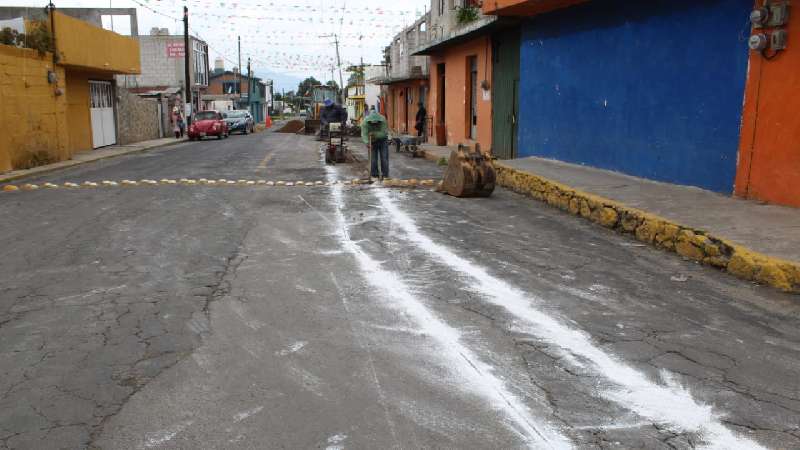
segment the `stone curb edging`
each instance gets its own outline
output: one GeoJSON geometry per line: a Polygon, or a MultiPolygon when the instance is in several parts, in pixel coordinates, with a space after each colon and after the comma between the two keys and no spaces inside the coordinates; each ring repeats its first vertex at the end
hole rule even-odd
{"type": "Polygon", "coordinates": [[[41,175],[98,161],[147,151],[159,148],[167,147],[183,143],[189,142],[186,138],[145,147],[139,147],[133,148],[127,151],[105,155],[91,159],[83,160],[67,160],[44,166],[39,166],[29,170],[32,172],[15,174],[9,176],[0,174],[0,183],[6,183],[8,182],[41,175]]]}
{"type": "Polygon", "coordinates": [[[549,179],[495,162],[498,185],[528,196],[621,233],[633,235],[637,240],[723,270],[742,279],[768,285],[789,293],[800,294],[800,263],[772,257],[712,235],[703,230],[673,222],[664,218],[597,195],[590,194],[549,179]]]}

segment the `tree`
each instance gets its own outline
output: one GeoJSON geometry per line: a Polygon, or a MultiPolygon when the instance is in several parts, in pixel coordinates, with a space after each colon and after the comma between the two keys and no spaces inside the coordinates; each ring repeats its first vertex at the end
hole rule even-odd
{"type": "Polygon", "coordinates": [[[348,81],[348,86],[359,84],[363,83],[364,79],[364,68],[361,66],[350,66],[347,70],[350,74],[348,81]]]}
{"type": "Polygon", "coordinates": [[[313,87],[322,84],[322,83],[313,77],[308,77],[299,84],[297,92],[297,95],[302,97],[305,96],[310,95],[313,87]]]}
{"type": "Polygon", "coordinates": [[[331,87],[338,91],[339,88],[338,83],[335,82],[337,81],[331,80],[327,82],[326,85],[327,86],[331,87]]]}

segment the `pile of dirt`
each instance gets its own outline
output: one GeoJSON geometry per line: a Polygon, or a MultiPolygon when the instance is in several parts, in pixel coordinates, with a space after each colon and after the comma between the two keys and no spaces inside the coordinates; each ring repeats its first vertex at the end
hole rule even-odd
{"type": "Polygon", "coordinates": [[[285,133],[297,133],[303,129],[305,125],[303,121],[299,120],[289,120],[284,126],[274,132],[285,133]]]}

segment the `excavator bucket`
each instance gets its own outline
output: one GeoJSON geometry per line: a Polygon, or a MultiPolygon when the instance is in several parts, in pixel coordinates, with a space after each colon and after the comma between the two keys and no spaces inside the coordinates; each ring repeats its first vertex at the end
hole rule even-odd
{"type": "Polygon", "coordinates": [[[458,149],[451,152],[449,162],[442,181],[437,188],[438,192],[443,192],[455,197],[489,197],[495,189],[496,174],[493,164],[489,156],[481,152],[480,147],[477,143],[474,150],[467,146],[459,145],[458,149]]]}

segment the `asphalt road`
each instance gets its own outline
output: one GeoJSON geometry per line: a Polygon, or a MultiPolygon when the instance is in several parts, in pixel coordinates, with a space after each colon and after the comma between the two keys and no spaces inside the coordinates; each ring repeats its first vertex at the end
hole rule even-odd
{"type": "MultiPolygon", "coordinates": [[[[0,448],[207,449],[310,448],[800,448],[800,300],[750,284],[659,251],[502,189],[489,199],[456,199],[428,191],[340,185],[307,187],[161,185],[148,187],[44,190],[0,194],[0,448]]],[[[362,165],[324,166],[316,142],[307,137],[268,133],[177,146],[77,167],[31,181],[56,183],[132,179],[219,179],[336,181],[364,175],[362,165]]],[[[393,177],[438,177],[441,170],[429,162],[391,153],[393,177]]]]}

